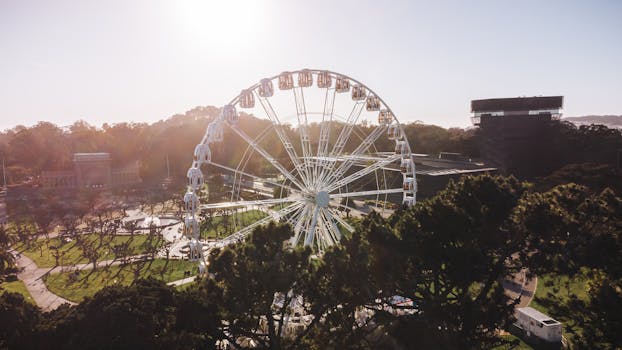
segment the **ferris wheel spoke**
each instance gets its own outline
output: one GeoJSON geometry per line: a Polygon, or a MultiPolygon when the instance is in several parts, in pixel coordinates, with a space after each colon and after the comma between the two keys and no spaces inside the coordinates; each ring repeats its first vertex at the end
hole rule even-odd
{"type": "Polygon", "coordinates": [[[311,207],[307,204],[302,207],[302,210],[300,214],[300,215],[297,219],[296,223],[294,226],[294,236],[293,236],[291,241],[293,246],[296,246],[300,240],[300,238],[302,234],[302,229],[304,225],[305,227],[308,220],[308,215],[307,215],[311,207]]]}
{"type": "MultiPolygon", "coordinates": [[[[354,232],[354,227],[353,227],[339,216],[339,213],[335,213],[333,210],[334,209],[329,209],[333,219],[334,219],[341,225],[346,229],[351,232],[354,232]]],[[[350,207],[345,207],[348,208],[350,207]]]]}
{"type": "Polygon", "coordinates": [[[401,159],[401,155],[392,155],[385,159],[378,161],[373,164],[354,173],[346,177],[340,179],[336,181],[329,186],[327,190],[329,193],[339,188],[340,187],[350,183],[367,175],[374,171],[400,159],[401,159]]]}
{"type": "Polygon", "coordinates": [[[295,202],[299,201],[301,199],[298,197],[285,197],[287,198],[271,199],[260,200],[244,201],[236,201],[216,203],[207,204],[203,204],[198,207],[204,210],[230,208],[244,206],[261,206],[295,202]]]}
{"type": "Polygon", "coordinates": [[[296,222],[297,223],[299,218],[300,218],[303,213],[305,206],[306,205],[301,205],[300,207],[293,212],[292,213],[286,221],[288,223],[292,225],[293,228],[296,222]]]}
{"type": "MultiPolygon", "coordinates": [[[[302,87],[297,87],[293,89],[298,123],[298,128],[303,156],[304,170],[308,180],[312,177],[309,173],[312,167],[311,160],[312,153],[308,127],[308,120],[303,89],[302,87]]],[[[306,184],[310,186],[310,183],[306,184]]]]}
{"type": "Polygon", "coordinates": [[[254,175],[243,171],[226,166],[221,164],[212,162],[211,161],[206,164],[209,164],[231,172],[258,180],[276,186],[290,190],[293,193],[297,193],[301,190],[273,181],[269,180],[265,178],[254,175]]]}
{"type": "Polygon", "coordinates": [[[308,183],[307,175],[304,171],[304,165],[300,163],[299,158],[293,145],[283,128],[280,120],[272,105],[268,99],[259,95],[256,91],[255,94],[268,118],[272,121],[273,126],[276,133],[298,174],[302,178],[304,182],[308,183]]]}
{"type": "MultiPolygon", "coordinates": [[[[247,144],[247,146],[234,173],[234,178],[232,183],[232,187],[231,196],[232,200],[237,197],[239,197],[242,186],[242,181],[243,177],[241,175],[238,171],[241,169],[245,169],[247,165],[254,153],[254,149],[251,144],[247,144]]],[[[268,134],[268,130],[272,129],[272,125],[267,126],[269,127],[264,128],[254,140],[256,143],[260,143],[268,134]]]]}
{"type": "MultiPolygon", "coordinates": [[[[349,139],[353,129],[364,107],[364,103],[358,101],[353,107],[343,126],[335,143],[332,150],[329,154],[331,156],[339,156],[342,154],[345,147],[349,139]]],[[[328,173],[332,171],[336,163],[332,162],[327,167],[323,168],[320,174],[320,179],[324,179],[328,173]]]]}
{"type": "Polygon", "coordinates": [[[392,189],[372,190],[368,191],[352,192],[339,193],[331,194],[330,197],[333,198],[357,197],[362,196],[367,196],[387,194],[396,193],[403,193],[403,188],[390,188],[392,189]]]}
{"type": "Polygon", "coordinates": [[[332,244],[332,240],[329,234],[328,234],[322,211],[320,210],[318,217],[315,241],[317,247],[319,252],[323,252],[328,246],[332,244]]]}
{"type": "MultiPolygon", "coordinates": [[[[379,125],[368,135],[350,155],[350,157],[355,158],[361,155],[366,152],[378,139],[384,132],[387,126],[384,125],[379,125]]],[[[353,159],[349,159],[342,163],[341,163],[337,169],[328,173],[327,178],[324,182],[330,182],[334,179],[339,178],[349,170],[354,163],[353,159]]]]}
{"type": "Polygon", "coordinates": [[[325,157],[328,155],[329,149],[330,133],[333,122],[334,104],[336,93],[335,89],[326,88],[324,107],[323,111],[317,150],[317,159],[315,163],[314,173],[316,181],[315,186],[319,185],[318,181],[319,177],[318,168],[323,169],[327,164],[325,157]]]}
{"type": "Polygon", "coordinates": [[[278,170],[295,185],[301,190],[305,188],[305,186],[299,182],[297,178],[282,165],[256,142],[237,127],[237,125],[228,124],[233,131],[235,132],[249,144],[263,157],[274,167],[278,170]]]}
{"type": "Polygon", "coordinates": [[[323,209],[322,212],[323,218],[324,224],[325,222],[326,231],[331,240],[333,244],[337,242],[341,239],[341,235],[340,233],[337,225],[329,210],[323,209]]]}
{"type": "Polygon", "coordinates": [[[259,220],[249,225],[244,227],[236,232],[226,237],[222,241],[223,243],[228,244],[233,243],[241,239],[251,232],[257,227],[268,223],[274,220],[278,220],[281,217],[290,213],[303,204],[297,202],[278,211],[273,214],[259,220]]]}

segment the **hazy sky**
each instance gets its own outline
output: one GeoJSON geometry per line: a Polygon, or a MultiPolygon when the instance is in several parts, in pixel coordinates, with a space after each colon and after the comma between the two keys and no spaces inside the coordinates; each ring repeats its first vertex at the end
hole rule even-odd
{"type": "Polygon", "coordinates": [[[181,1],[0,0],[0,130],[20,124],[31,125],[43,119],[65,126],[80,118],[96,125],[126,121],[155,121],[200,105],[223,105],[243,89],[263,78],[283,71],[304,68],[330,69],[351,76],[365,83],[383,97],[402,122],[418,120],[444,126],[469,126],[469,100],[482,98],[563,94],[565,98],[565,115],[622,114],[622,1],[523,1],[364,1],[273,0],[181,1]]]}

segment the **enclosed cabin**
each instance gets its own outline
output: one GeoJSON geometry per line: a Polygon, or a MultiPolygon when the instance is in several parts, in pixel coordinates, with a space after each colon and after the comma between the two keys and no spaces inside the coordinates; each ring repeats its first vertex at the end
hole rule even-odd
{"type": "Polygon", "coordinates": [[[239,104],[241,108],[253,108],[255,104],[255,99],[252,91],[250,90],[242,90],[240,94],[239,100],[239,104]]]}
{"type": "Polygon", "coordinates": [[[558,321],[553,319],[547,315],[540,312],[530,307],[525,307],[521,308],[517,308],[517,318],[516,325],[523,330],[528,337],[535,337],[550,343],[559,343],[562,339],[562,324],[558,321]]]}
{"type": "Polygon", "coordinates": [[[198,222],[194,216],[186,216],[184,220],[185,227],[184,234],[188,237],[193,237],[199,233],[199,229],[198,222]]]}
{"type": "Polygon", "coordinates": [[[198,197],[195,193],[191,191],[187,191],[184,196],[183,201],[184,199],[185,209],[188,211],[190,211],[195,212],[198,207],[199,202],[198,197]]]}
{"type": "Polygon", "coordinates": [[[350,89],[350,83],[348,79],[348,78],[342,76],[338,76],[336,80],[336,84],[335,86],[336,92],[340,93],[344,93],[349,91],[350,89]]]}
{"type": "Polygon", "coordinates": [[[416,199],[414,195],[405,195],[403,199],[403,205],[407,206],[411,206],[415,204],[416,203],[416,199]]]}
{"type": "Polygon", "coordinates": [[[298,86],[301,87],[309,87],[313,85],[313,75],[311,71],[306,69],[301,71],[298,74],[298,86]]]}
{"type": "Polygon", "coordinates": [[[189,243],[189,260],[194,261],[198,260],[201,258],[203,246],[201,242],[199,242],[196,238],[192,238],[189,243]]]}
{"type": "Polygon", "coordinates": [[[415,183],[415,179],[412,177],[408,177],[408,176],[404,178],[403,187],[404,191],[409,192],[411,193],[415,191],[415,187],[416,187],[415,183]]]}
{"type": "Polygon", "coordinates": [[[293,81],[293,77],[291,72],[283,72],[278,76],[279,88],[281,90],[288,90],[292,89],[294,85],[293,81]]]}
{"type": "Polygon", "coordinates": [[[202,186],[204,182],[204,179],[203,174],[200,169],[194,166],[188,169],[187,175],[189,182],[189,186],[195,190],[202,186]]]}
{"type": "Polygon", "coordinates": [[[211,151],[208,144],[203,143],[196,145],[194,152],[194,161],[199,165],[209,163],[211,160],[211,151]]]}
{"type": "Polygon", "coordinates": [[[361,84],[357,84],[353,86],[352,91],[352,99],[355,101],[361,101],[365,99],[366,97],[366,91],[364,87],[361,84]]]}
{"type": "Polygon", "coordinates": [[[398,155],[402,155],[403,157],[407,157],[408,155],[408,150],[407,145],[405,141],[397,141],[396,143],[395,150],[395,154],[398,155]]]}
{"type": "Polygon", "coordinates": [[[220,120],[216,120],[211,122],[208,126],[207,133],[207,142],[210,143],[218,143],[223,141],[223,128],[220,120]]]}
{"type": "Polygon", "coordinates": [[[258,92],[260,97],[272,97],[274,93],[274,89],[272,81],[269,79],[265,78],[260,81],[259,89],[258,87],[258,92]]]}
{"type": "MultiPolygon", "coordinates": [[[[239,120],[239,116],[237,111],[234,105],[229,104],[224,106],[222,112],[223,118],[225,121],[231,125],[235,125],[237,124],[239,120]]],[[[252,95],[249,91],[249,94],[252,98],[252,95]]],[[[254,105],[254,100],[253,103],[254,105]]]]}
{"type": "Polygon", "coordinates": [[[329,72],[323,71],[319,73],[318,72],[317,83],[318,88],[330,88],[332,85],[332,78],[329,72]]]}
{"type": "Polygon", "coordinates": [[[402,130],[399,125],[395,124],[389,125],[389,126],[387,130],[387,135],[390,140],[401,140],[403,136],[402,134],[402,130]]]}
{"type": "Polygon", "coordinates": [[[406,174],[410,174],[414,173],[414,168],[413,164],[412,159],[408,158],[409,159],[403,159],[401,160],[400,169],[401,173],[406,174]]]}
{"type": "Polygon", "coordinates": [[[380,99],[377,97],[373,95],[369,95],[367,98],[366,103],[366,110],[369,111],[379,111],[380,109],[380,99]]]}
{"type": "Polygon", "coordinates": [[[378,123],[382,125],[387,125],[391,124],[393,120],[393,116],[391,112],[388,110],[384,109],[380,111],[378,117],[378,123]]]}

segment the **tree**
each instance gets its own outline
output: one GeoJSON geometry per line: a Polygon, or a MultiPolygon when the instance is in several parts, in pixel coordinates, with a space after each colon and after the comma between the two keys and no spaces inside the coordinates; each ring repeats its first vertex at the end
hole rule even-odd
{"type": "Polygon", "coordinates": [[[17,293],[3,292],[0,296],[0,348],[13,349],[28,349],[32,348],[32,341],[31,336],[34,332],[35,328],[39,321],[41,316],[40,310],[35,306],[26,301],[22,295],[17,293]]]}
{"type": "Polygon", "coordinates": [[[234,345],[240,336],[251,339],[262,348],[281,349],[296,345],[283,335],[286,318],[293,312],[291,306],[301,294],[299,288],[300,283],[308,276],[310,249],[288,249],[283,243],[292,235],[290,226],[272,222],[266,226],[256,228],[243,244],[226,247],[210,256],[209,273],[210,277],[203,281],[206,289],[211,290],[211,298],[220,306],[224,322],[223,335],[234,345]]]}
{"type": "Polygon", "coordinates": [[[2,281],[4,276],[7,272],[12,271],[15,263],[13,255],[8,251],[9,247],[13,241],[13,237],[10,231],[6,227],[5,225],[0,225],[0,281],[2,281]]]}
{"type": "Polygon", "coordinates": [[[107,287],[73,308],[57,310],[48,315],[38,335],[42,348],[87,349],[214,349],[216,339],[212,336],[217,333],[213,327],[217,324],[218,316],[215,307],[207,300],[200,299],[196,293],[179,293],[162,282],[153,280],[140,280],[130,287],[119,286],[107,287]]]}
{"type": "Polygon", "coordinates": [[[417,338],[417,344],[424,348],[475,348],[490,347],[497,339],[495,330],[508,325],[512,317],[515,300],[511,300],[505,295],[501,281],[520,270],[522,264],[519,258],[525,251],[524,238],[520,232],[513,229],[512,214],[528,186],[512,178],[480,176],[476,177],[463,177],[460,181],[451,183],[434,197],[402,212],[398,212],[387,223],[377,218],[370,224],[362,224],[369,229],[368,234],[380,261],[387,259],[380,267],[389,274],[386,279],[388,283],[395,281],[391,292],[410,301],[401,307],[409,312],[393,320],[390,327],[391,334],[405,346],[417,338]]]}

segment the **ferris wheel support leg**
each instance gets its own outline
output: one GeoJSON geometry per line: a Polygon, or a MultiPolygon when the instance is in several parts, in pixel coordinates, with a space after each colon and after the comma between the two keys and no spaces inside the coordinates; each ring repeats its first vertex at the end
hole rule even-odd
{"type": "Polygon", "coordinates": [[[305,246],[308,246],[312,244],[314,240],[315,236],[315,230],[317,222],[319,210],[320,208],[316,205],[313,216],[311,220],[311,224],[307,233],[306,232],[305,243],[304,241],[305,246]]]}

